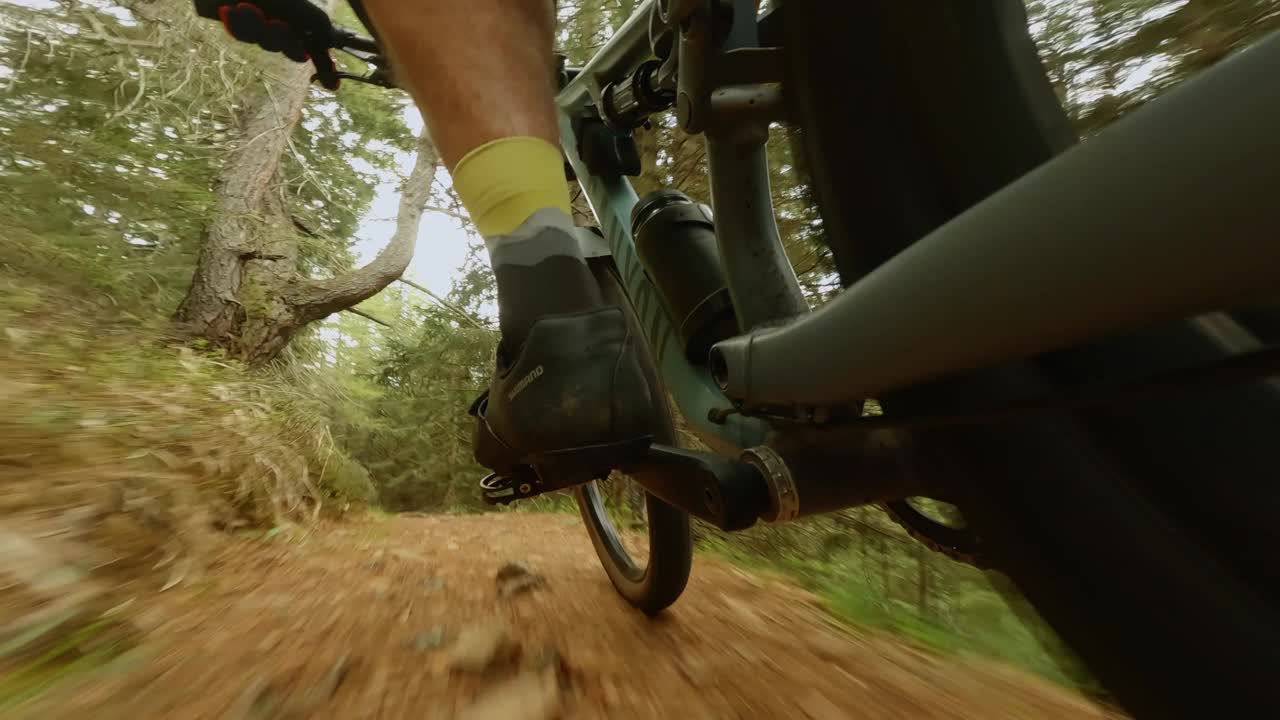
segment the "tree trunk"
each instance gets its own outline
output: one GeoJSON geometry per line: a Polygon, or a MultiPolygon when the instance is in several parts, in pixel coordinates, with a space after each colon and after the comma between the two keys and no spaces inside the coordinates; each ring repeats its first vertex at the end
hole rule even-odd
{"type": "Polygon", "coordinates": [[[917,582],[917,606],[919,614],[923,617],[927,617],[930,613],[929,598],[929,576],[930,572],[929,561],[930,551],[921,544],[918,544],[916,550],[918,567],[917,582]]]}
{"type": "Polygon", "coordinates": [[[271,299],[278,298],[280,286],[292,278],[296,260],[296,243],[290,243],[279,217],[285,212],[275,184],[290,135],[300,119],[308,91],[310,67],[282,60],[275,69],[282,82],[265,86],[242,130],[243,143],[233,150],[216,183],[217,204],[206,228],[190,290],[175,316],[180,333],[230,349],[236,356],[259,356],[270,342],[265,338],[245,338],[244,327],[251,317],[274,317],[278,325],[288,324],[271,299]]]}
{"type": "Polygon", "coordinates": [[[886,601],[892,598],[892,591],[889,550],[887,540],[881,536],[878,544],[881,557],[881,564],[882,584],[886,601]]]}
{"type": "Polygon", "coordinates": [[[331,279],[313,280],[298,273],[298,232],[286,207],[279,179],[281,164],[290,136],[300,120],[309,89],[310,67],[285,61],[275,74],[284,79],[278,86],[266,88],[242,130],[245,142],[232,153],[217,183],[218,202],[206,230],[191,287],[174,318],[180,334],[224,348],[234,357],[255,364],[273,360],[301,327],[370,298],[400,276],[411,261],[421,218],[440,161],[425,131],[419,142],[416,164],[403,187],[396,229],[387,247],[367,266],[331,279]]]}

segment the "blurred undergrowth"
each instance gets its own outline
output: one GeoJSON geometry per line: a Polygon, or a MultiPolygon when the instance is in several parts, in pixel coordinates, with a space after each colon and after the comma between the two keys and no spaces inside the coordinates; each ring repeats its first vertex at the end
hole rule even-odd
{"type": "Polygon", "coordinates": [[[833,616],[855,627],[868,628],[907,638],[936,652],[987,658],[1013,665],[1094,696],[1105,696],[1103,689],[1042,622],[1021,605],[1012,605],[982,571],[939,555],[917,543],[876,508],[858,508],[785,526],[758,526],[742,533],[727,534],[705,525],[698,525],[698,549],[751,570],[781,575],[815,593],[833,616]]]}

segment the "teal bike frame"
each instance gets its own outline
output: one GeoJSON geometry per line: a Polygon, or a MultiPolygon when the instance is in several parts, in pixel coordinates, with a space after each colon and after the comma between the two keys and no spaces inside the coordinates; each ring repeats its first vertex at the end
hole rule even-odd
{"type": "MultiPolygon", "coordinates": [[[[561,116],[562,145],[598,221],[624,285],[660,367],[664,381],[694,433],[713,450],[735,457],[741,450],[763,444],[771,427],[766,420],[724,412],[733,406],[708,367],[689,363],[661,296],[640,261],[631,228],[631,214],[639,199],[626,176],[593,176],[579,154],[573,119],[587,112],[601,94],[601,83],[621,77],[651,57],[650,34],[655,1],[646,0],[586,67],[556,96],[561,116]]],[[[729,133],[705,129],[713,188],[718,206],[735,208],[717,220],[717,238],[738,317],[744,330],[786,320],[809,311],[781,243],[773,214],[765,150],[768,123],[774,118],[767,115],[729,124],[729,133]]],[[[735,0],[738,19],[720,51],[752,50],[759,44],[754,0],[735,0]]],[[[754,94],[744,100],[753,104],[766,96],[754,94]]]]}
{"type": "Polygon", "coordinates": [[[732,405],[706,367],[694,367],[687,359],[670,317],[657,290],[641,265],[631,229],[631,213],[639,199],[629,180],[624,177],[602,177],[590,175],[576,150],[576,140],[567,115],[562,115],[562,130],[566,155],[578,176],[606,239],[613,259],[660,368],[664,380],[685,418],[702,440],[715,449],[726,452],[762,444],[769,427],[763,420],[733,414],[717,424],[709,419],[713,410],[721,410],[732,405]]]}
{"type": "MultiPolygon", "coordinates": [[[[770,48],[758,48],[753,1],[743,1],[726,45],[716,50],[718,66],[704,117],[720,254],[743,334],[715,345],[707,368],[687,362],[659,294],[640,263],[629,224],[638,197],[625,177],[594,177],[578,155],[572,119],[593,111],[606,84],[622,80],[650,57],[655,2],[648,0],[559,94],[563,146],[593,208],[672,395],[697,434],[718,452],[749,447],[763,442],[779,409],[795,420],[958,373],[1027,358],[1199,313],[1263,306],[1280,300],[1280,244],[1271,240],[1280,219],[1274,188],[1280,187],[1280,97],[1274,77],[1280,72],[1280,36],[1274,36],[1211,69],[1000,190],[868,274],[817,311],[809,314],[781,247],[772,214],[763,144],[769,123],[783,118],[760,111],[781,105],[780,78],[768,75],[770,48]]],[[[680,66],[682,102],[686,67],[680,66]]]]}

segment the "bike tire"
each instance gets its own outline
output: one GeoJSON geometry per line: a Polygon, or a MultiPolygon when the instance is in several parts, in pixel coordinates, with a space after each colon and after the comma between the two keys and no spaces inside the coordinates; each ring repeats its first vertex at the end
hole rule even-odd
{"type": "MultiPolygon", "coordinates": [[[[619,531],[607,514],[598,483],[592,482],[576,487],[575,494],[580,512],[596,553],[616,590],[628,603],[649,615],[656,615],[676,601],[687,586],[692,564],[692,536],[688,514],[645,492],[649,550],[647,560],[641,564],[632,558],[625,547],[619,531]]],[[[626,316],[644,374],[655,399],[654,443],[677,445],[677,435],[667,393],[656,367],[656,363],[612,261],[606,258],[589,261],[606,303],[621,307],[626,316]]]]}
{"type": "MultiPolygon", "coordinates": [[[[1030,603],[1128,711],[1140,717],[1201,717],[1237,713],[1275,717],[1280,702],[1270,690],[1269,673],[1280,664],[1280,576],[1272,554],[1280,545],[1275,522],[1259,515],[1276,504],[1274,429],[1280,426],[1280,391],[1263,382],[1193,401],[1158,402],[985,425],[912,432],[921,471],[951,478],[949,498],[963,510],[983,561],[1018,610],[1030,603]]],[[[1074,143],[1075,137],[1040,63],[1020,0],[933,4],[928,14],[912,3],[835,3],[818,0],[787,0],[782,7],[783,40],[788,50],[787,94],[797,152],[823,219],[827,241],[847,286],[951,218],[1074,143]]],[[[1084,381],[1223,356],[1257,338],[1225,340],[1198,319],[879,397],[887,415],[985,396],[1045,392],[1084,381]]],[[[1242,321],[1237,337],[1260,324],[1242,321]]]]}

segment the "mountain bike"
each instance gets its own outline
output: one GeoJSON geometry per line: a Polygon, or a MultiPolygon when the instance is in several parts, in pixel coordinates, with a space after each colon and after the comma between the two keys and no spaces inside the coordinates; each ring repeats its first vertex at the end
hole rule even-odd
{"type": "MultiPolygon", "coordinates": [[[[690,515],[729,531],[872,503],[882,505],[918,539],[1017,588],[1130,711],[1149,717],[1198,716],[1225,707],[1276,711],[1268,684],[1280,661],[1280,544],[1272,509],[1280,506],[1274,447],[1280,427],[1280,310],[1280,201],[1280,38],[1272,37],[1205,72],[1084,142],[1078,142],[1042,66],[1020,0],[933,3],[784,1],[759,14],[755,0],[647,0],[584,67],[560,67],[560,106],[565,156],[599,223],[581,242],[606,298],[627,310],[654,395],[665,398],[649,441],[599,458],[600,479],[572,487],[598,555],[621,597],[647,613],[658,613],[681,595],[691,570],[690,515]],[[765,142],[778,122],[791,127],[844,291],[812,309],[783,250],[771,202],[765,142]],[[627,178],[640,172],[634,130],[671,109],[684,132],[704,135],[712,192],[710,208],[668,189],[640,199],[627,178]],[[646,490],[648,556],[637,560],[605,507],[608,471],[626,471],[646,490]],[[959,508],[964,520],[947,523],[921,510],[917,497],[937,498],[959,508]],[[677,448],[675,409],[708,449],[677,448]]],[[[567,488],[550,466],[529,468],[504,501],[567,488]]],[[[348,41],[378,65],[375,43],[348,41]]]]}

